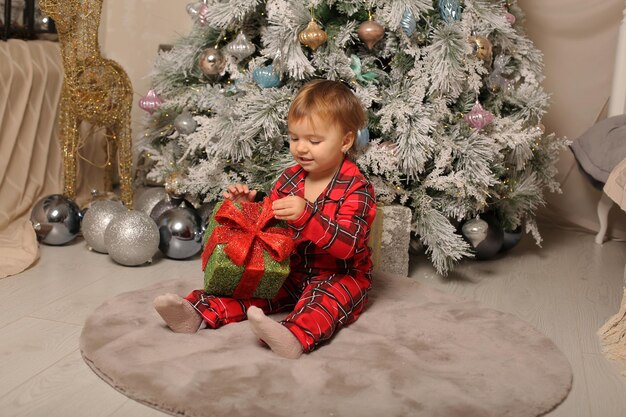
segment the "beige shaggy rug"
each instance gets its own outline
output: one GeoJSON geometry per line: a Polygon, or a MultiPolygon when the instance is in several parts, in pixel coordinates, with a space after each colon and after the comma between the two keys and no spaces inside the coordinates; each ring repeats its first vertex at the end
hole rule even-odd
{"type": "Polygon", "coordinates": [[[137,291],[122,294],[101,305],[86,321],[80,340],[80,347],[85,361],[102,379],[130,398],[173,415],[221,417],[277,417],[281,416],[392,417],[396,416],[461,417],[535,417],[550,411],[566,397],[571,387],[572,373],[568,361],[549,339],[525,322],[515,317],[428,287],[407,278],[377,275],[369,306],[357,322],[341,330],[331,342],[297,360],[282,359],[260,345],[245,322],[229,325],[217,330],[204,330],[192,335],[174,333],[167,329],[151,305],[155,296],[168,292],[184,294],[201,284],[201,279],[169,281],[137,291]]]}

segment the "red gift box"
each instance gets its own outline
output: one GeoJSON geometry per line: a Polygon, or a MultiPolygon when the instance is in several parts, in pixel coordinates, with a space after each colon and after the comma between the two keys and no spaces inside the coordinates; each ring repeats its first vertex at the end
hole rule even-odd
{"type": "Polygon", "coordinates": [[[293,241],[288,230],[284,225],[281,227],[274,218],[270,200],[266,198],[262,203],[241,202],[237,203],[227,200],[217,205],[205,233],[205,245],[202,255],[202,268],[205,273],[205,292],[215,295],[223,295],[243,299],[256,297],[261,298],[273,298],[289,273],[289,257],[293,250],[293,241]]]}

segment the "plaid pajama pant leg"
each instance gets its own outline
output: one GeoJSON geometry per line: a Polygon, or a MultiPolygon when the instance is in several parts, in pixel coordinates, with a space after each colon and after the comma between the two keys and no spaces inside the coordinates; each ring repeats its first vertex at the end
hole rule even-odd
{"type": "Polygon", "coordinates": [[[331,338],[334,333],[341,327],[345,326],[357,320],[367,301],[367,293],[371,285],[370,279],[361,273],[354,276],[339,274],[334,274],[320,277],[313,277],[305,288],[293,311],[282,322],[296,337],[302,345],[304,352],[310,352],[320,343],[331,338]]]}
{"type": "Polygon", "coordinates": [[[293,291],[291,283],[287,280],[274,299],[270,300],[261,298],[241,299],[208,295],[202,290],[193,290],[185,299],[190,302],[202,317],[206,323],[208,328],[215,329],[230,323],[242,321],[247,319],[247,309],[251,306],[255,306],[262,309],[265,314],[269,314],[278,312],[293,308],[298,298],[298,293],[293,291]]]}

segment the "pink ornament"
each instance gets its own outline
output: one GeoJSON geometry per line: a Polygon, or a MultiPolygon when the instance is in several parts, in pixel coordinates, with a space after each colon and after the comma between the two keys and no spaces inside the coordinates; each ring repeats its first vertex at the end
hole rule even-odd
{"type": "Polygon", "coordinates": [[[209,9],[207,5],[203,4],[200,8],[197,15],[198,21],[199,21],[201,25],[206,25],[208,22],[209,9]]]}
{"type": "Polygon", "coordinates": [[[493,114],[483,109],[480,103],[477,101],[470,112],[463,117],[470,127],[480,130],[492,122],[494,118],[493,114]]]}
{"type": "Polygon", "coordinates": [[[502,10],[504,13],[504,17],[509,24],[510,25],[512,26],[515,22],[517,20],[514,14],[509,13],[509,10],[504,6],[503,5],[502,10]]]}
{"type": "Polygon", "coordinates": [[[146,96],[141,98],[138,104],[140,108],[152,114],[152,113],[160,108],[163,102],[161,98],[157,94],[155,90],[152,89],[148,91],[146,96]]]}
{"type": "Polygon", "coordinates": [[[512,14],[505,10],[505,11],[504,15],[507,22],[511,25],[513,25],[516,21],[516,19],[515,15],[512,14]]]}

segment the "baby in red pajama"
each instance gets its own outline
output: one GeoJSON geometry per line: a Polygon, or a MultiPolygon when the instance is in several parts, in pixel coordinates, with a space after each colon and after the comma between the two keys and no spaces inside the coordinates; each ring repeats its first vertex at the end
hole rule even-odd
{"type": "MultiPolygon", "coordinates": [[[[366,125],[365,114],[359,101],[349,88],[338,81],[316,80],[304,86],[291,104],[288,115],[290,151],[297,164],[285,170],[273,188],[270,196],[275,218],[287,221],[295,243],[295,250],[290,259],[291,273],[274,299],[238,299],[208,295],[202,290],[196,290],[184,298],[174,294],[167,294],[156,298],[154,304],[157,311],[174,332],[194,332],[202,328],[217,328],[223,325],[248,319],[253,332],[275,352],[281,356],[295,359],[331,338],[338,329],[355,321],[363,310],[371,284],[371,269],[370,250],[367,245],[370,230],[376,211],[373,187],[347,155],[355,142],[357,131],[366,125]],[[280,323],[265,315],[281,311],[291,311],[280,323]]],[[[235,201],[253,201],[257,192],[244,185],[233,185],[224,194],[225,198],[235,201]]]]}

